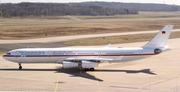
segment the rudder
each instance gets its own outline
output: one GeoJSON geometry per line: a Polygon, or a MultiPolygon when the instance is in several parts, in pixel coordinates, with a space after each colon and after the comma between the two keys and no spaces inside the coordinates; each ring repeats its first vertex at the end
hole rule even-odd
{"type": "Polygon", "coordinates": [[[169,37],[173,28],[173,25],[165,25],[163,29],[158,32],[155,37],[151,40],[145,45],[143,47],[157,48],[158,46],[158,48],[161,47],[165,47],[168,39],[169,39],[169,37]]]}

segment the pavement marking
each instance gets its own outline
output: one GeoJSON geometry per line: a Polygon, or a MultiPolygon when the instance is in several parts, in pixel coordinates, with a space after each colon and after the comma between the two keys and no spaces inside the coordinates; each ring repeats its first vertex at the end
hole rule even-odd
{"type": "Polygon", "coordinates": [[[55,92],[57,92],[59,82],[60,76],[60,72],[58,78],[58,79],[56,83],[56,85],[55,92]]]}
{"type": "Polygon", "coordinates": [[[163,81],[156,82],[149,85],[142,87],[144,88],[148,88],[146,87],[152,86],[163,83],[176,79],[180,78],[179,77],[178,75],[177,77],[175,77],[163,80],[163,81]]]}
{"type": "MultiPolygon", "coordinates": [[[[98,80],[97,79],[96,83],[99,90],[99,92],[102,92],[100,85],[98,80]]],[[[97,74],[93,73],[94,76],[97,74]]]]}
{"type": "Polygon", "coordinates": [[[14,79],[25,80],[38,81],[49,82],[53,82],[55,81],[41,79],[31,78],[27,78],[19,77],[7,76],[0,76],[0,78],[9,79],[14,79]]]}
{"type": "Polygon", "coordinates": [[[99,92],[101,92],[101,88],[99,84],[99,81],[97,81],[97,85],[98,85],[99,92]]]}

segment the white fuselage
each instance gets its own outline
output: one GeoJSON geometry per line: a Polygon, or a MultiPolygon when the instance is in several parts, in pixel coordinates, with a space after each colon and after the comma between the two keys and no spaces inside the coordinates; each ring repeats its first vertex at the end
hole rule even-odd
{"type": "Polygon", "coordinates": [[[6,60],[14,62],[19,63],[19,69],[22,69],[21,63],[60,63],[65,68],[72,68],[76,67],[83,68],[87,69],[94,70],[94,67],[97,67],[99,63],[106,61],[110,62],[125,61],[130,61],[144,58],[147,56],[155,55],[160,53],[165,50],[168,50],[168,46],[166,46],[167,41],[171,33],[173,26],[174,25],[167,25],[165,26],[145,45],[141,47],[135,48],[109,48],[109,44],[107,48],[43,48],[45,49],[40,48],[36,48],[18,49],[10,51],[4,55],[3,56],[6,60]]]}
{"type": "Polygon", "coordinates": [[[140,48],[43,48],[37,48],[29,49],[31,48],[22,49],[18,49],[10,51],[5,55],[3,55],[3,58],[7,59],[6,60],[18,63],[63,63],[63,61],[68,61],[87,60],[108,61],[113,61],[111,62],[118,61],[127,61],[131,60],[140,59],[150,55],[155,55],[154,50],[155,49],[148,48],[144,48],[138,47],[140,48]]]}

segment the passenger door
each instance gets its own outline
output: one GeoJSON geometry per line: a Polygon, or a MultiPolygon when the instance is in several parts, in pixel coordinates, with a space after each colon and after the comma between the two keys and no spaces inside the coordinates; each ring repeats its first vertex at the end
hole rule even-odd
{"type": "Polygon", "coordinates": [[[21,54],[21,58],[25,58],[26,57],[25,53],[19,53],[21,54]]]}
{"type": "Polygon", "coordinates": [[[52,51],[48,51],[48,56],[51,57],[52,57],[53,53],[52,51]]]}

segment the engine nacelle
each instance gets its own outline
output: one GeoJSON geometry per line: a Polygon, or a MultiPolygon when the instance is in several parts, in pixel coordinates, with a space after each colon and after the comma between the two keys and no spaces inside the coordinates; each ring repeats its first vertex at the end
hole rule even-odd
{"type": "Polygon", "coordinates": [[[64,61],[62,65],[63,65],[63,68],[73,68],[78,67],[78,63],[74,62],[72,62],[64,61]]]}
{"type": "Polygon", "coordinates": [[[160,54],[162,51],[162,50],[157,48],[157,49],[154,50],[155,55],[156,54],[160,54]]]}
{"type": "Polygon", "coordinates": [[[98,67],[99,64],[95,62],[89,61],[82,61],[82,68],[91,68],[98,67]]]}

